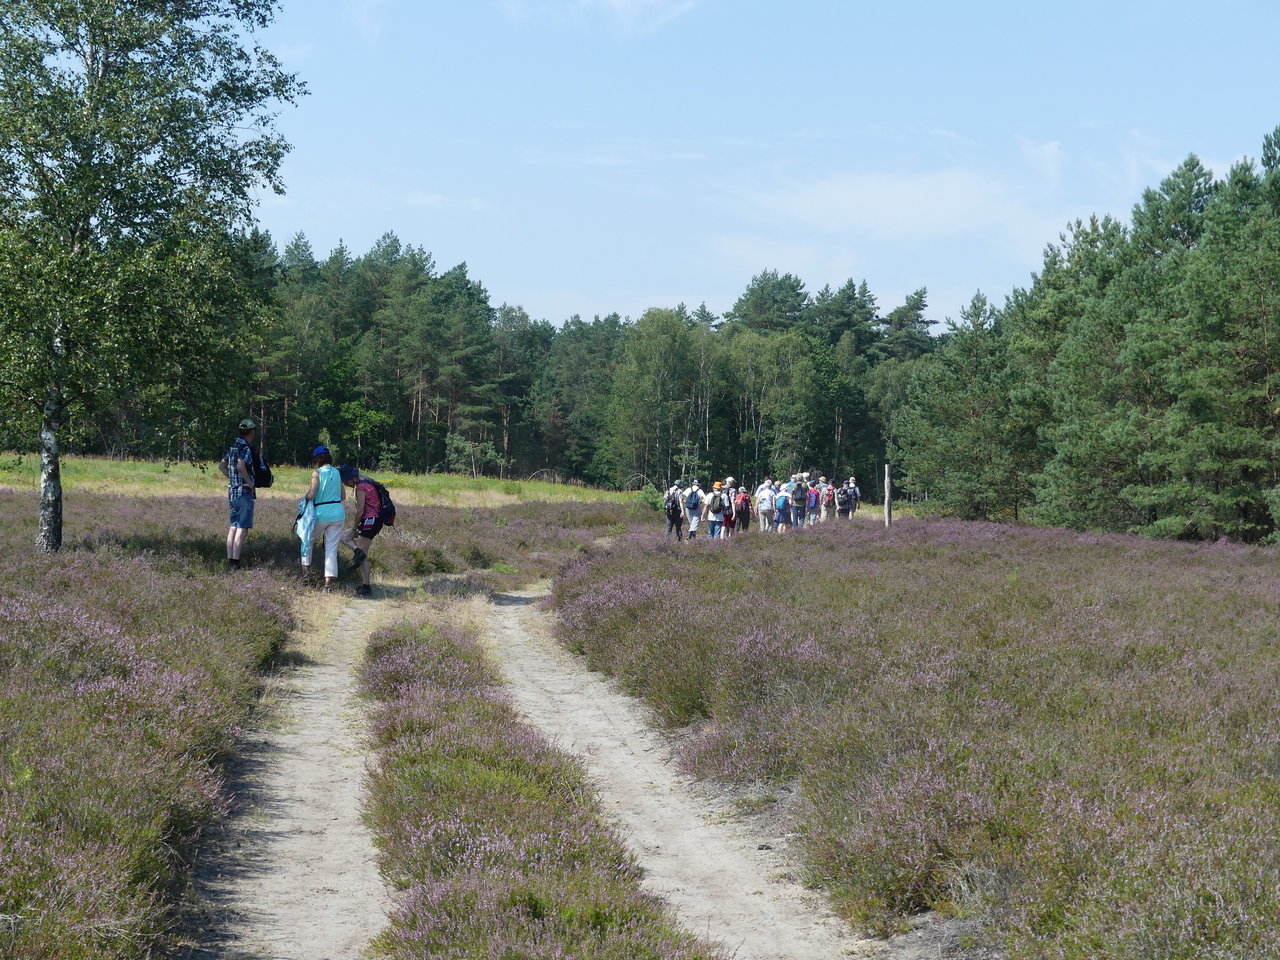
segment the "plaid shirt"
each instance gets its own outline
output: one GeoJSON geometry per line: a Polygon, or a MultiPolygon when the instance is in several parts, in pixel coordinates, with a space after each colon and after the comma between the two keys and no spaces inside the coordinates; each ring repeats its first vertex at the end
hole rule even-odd
{"type": "Polygon", "coordinates": [[[226,455],[229,476],[228,499],[234,499],[245,493],[247,489],[245,482],[238,469],[238,463],[243,461],[250,476],[254,475],[251,448],[248,442],[243,437],[239,437],[233,442],[226,455]]]}

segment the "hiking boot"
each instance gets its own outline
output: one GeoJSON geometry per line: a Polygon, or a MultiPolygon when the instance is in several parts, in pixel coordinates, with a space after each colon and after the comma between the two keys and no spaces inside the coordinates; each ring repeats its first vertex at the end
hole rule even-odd
{"type": "Polygon", "coordinates": [[[372,592],[371,585],[367,584],[361,584],[356,587],[355,593],[357,597],[372,597],[372,592]]]}
{"type": "Polygon", "coordinates": [[[359,570],[364,562],[367,558],[367,552],[357,547],[353,552],[352,560],[348,568],[348,573],[353,573],[359,570]]]}

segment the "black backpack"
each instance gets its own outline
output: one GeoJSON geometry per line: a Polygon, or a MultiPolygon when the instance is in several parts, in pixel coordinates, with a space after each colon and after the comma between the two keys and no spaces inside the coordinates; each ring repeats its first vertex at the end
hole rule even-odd
{"type": "Polygon", "coordinates": [[[268,463],[259,454],[256,448],[240,437],[229,449],[226,458],[230,470],[236,470],[235,463],[237,459],[238,445],[242,440],[248,448],[250,453],[249,463],[255,489],[260,488],[264,489],[272,486],[274,478],[268,463]]]}
{"type": "Polygon", "coordinates": [[[270,488],[274,480],[273,474],[268,463],[260,455],[254,446],[250,444],[251,462],[255,489],[262,488],[270,488]]]}
{"type": "Polygon", "coordinates": [[[836,493],[837,506],[841,509],[848,509],[853,501],[853,492],[848,486],[842,486],[836,493]]]}

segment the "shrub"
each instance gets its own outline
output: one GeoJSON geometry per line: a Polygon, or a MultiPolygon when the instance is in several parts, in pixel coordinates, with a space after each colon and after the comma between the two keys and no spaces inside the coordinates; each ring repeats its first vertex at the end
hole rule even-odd
{"type": "MultiPolygon", "coordinates": [[[[0,573],[0,890],[0,955],[62,959],[152,956],[172,923],[166,894],[183,875],[189,846],[204,826],[224,813],[226,801],[218,769],[258,691],[257,670],[282,641],[289,624],[284,593],[261,572],[233,579],[173,564],[166,557],[109,546],[66,548],[55,557],[29,552],[34,527],[12,509],[3,537],[10,561],[0,573]]],[[[91,504],[117,506],[106,497],[91,504]]],[[[124,510],[125,524],[137,519],[124,510]]]]}
{"type": "Polygon", "coordinates": [[[813,881],[826,885],[840,911],[876,933],[892,930],[909,914],[930,907],[982,917],[1012,958],[1279,957],[1280,953],[1280,863],[1271,838],[1280,834],[1280,692],[1277,688],[1280,556],[1260,548],[1188,545],[984,524],[908,521],[891,528],[835,523],[781,537],[748,535],[690,550],[635,536],[573,566],[555,587],[561,640],[645,696],[668,723],[707,718],[684,748],[683,762],[697,774],[735,779],[798,778],[802,799],[795,814],[813,881]]]}

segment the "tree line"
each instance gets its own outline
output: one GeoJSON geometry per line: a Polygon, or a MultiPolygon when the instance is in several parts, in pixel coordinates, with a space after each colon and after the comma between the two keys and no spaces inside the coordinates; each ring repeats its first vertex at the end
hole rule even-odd
{"type": "Polygon", "coordinates": [[[974,519],[1007,519],[1171,537],[1262,541],[1275,536],[1280,516],[1279,439],[1280,136],[1265,138],[1261,166],[1244,160],[1219,181],[1193,155],[1141,198],[1127,224],[1109,216],[1077,221],[1045,249],[1043,267],[998,307],[980,292],[937,335],[929,329],[924,288],[883,312],[865,280],[809,292],[801,278],[774,270],[761,271],[724,315],[683,306],[650,309],[638,318],[573,316],[559,326],[506,303],[496,308],[464,263],[441,271],[429,253],[387,234],[360,256],[341,245],[321,259],[301,234],[280,250],[262,233],[238,239],[238,285],[259,307],[243,328],[219,398],[189,394],[178,381],[143,384],[85,412],[68,430],[79,448],[126,455],[209,456],[246,408],[261,421],[268,453],[276,462],[301,462],[320,440],[370,469],[457,472],[512,477],[540,474],[605,486],[666,488],[673,482],[731,474],[744,480],[814,469],[836,478],[857,475],[870,499],[880,497],[881,463],[893,462],[896,488],[922,501],[921,508],[974,519]]]}
{"type": "Polygon", "coordinates": [[[1018,518],[1075,528],[1132,531],[1159,537],[1275,542],[1280,522],[1280,128],[1264,139],[1261,164],[1243,160],[1218,180],[1192,155],[1156,187],[1146,190],[1127,225],[1107,216],[1076,222],[1045,251],[1043,267],[998,310],[978,295],[930,353],[914,362],[903,400],[888,418],[888,448],[909,489],[926,490],[935,509],[971,518],[1018,518]]]}
{"type": "Polygon", "coordinates": [[[316,442],[326,442],[369,469],[522,476],[541,474],[606,486],[665,487],[683,478],[794,472],[812,467],[824,472],[869,475],[882,456],[886,403],[901,390],[899,368],[931,349],[923,289],[883,316],[865,281],[809,294],[799,277],[767,270],[757,275],[723,318],[702,307],[653,308],[634,320],[614,314],[585,320],[575,315],[558,326],[513,305],[492,306],[486,290],[462,264],[441,271],[427,251],[387,234],[360,256],[340,245],[321,260],[301,234],[280,250],[261,233],[243,238],[240,260],[261,300],[273,306],[257,326],[242,328],[221,403],[188,408],[175,384],[149,384],[146,400],[126,394],[67,425],[79,449],[112,454],[180,457],[221,441],[227,425],[248,411],[261,422],[260,441],[274,462],[304,463],[316,442]]]}

